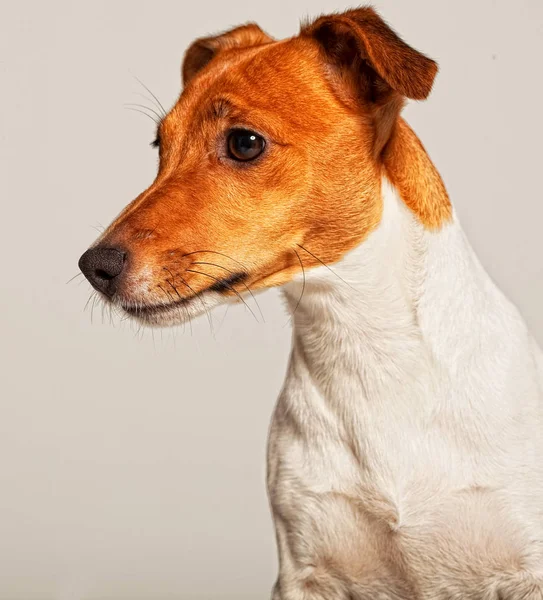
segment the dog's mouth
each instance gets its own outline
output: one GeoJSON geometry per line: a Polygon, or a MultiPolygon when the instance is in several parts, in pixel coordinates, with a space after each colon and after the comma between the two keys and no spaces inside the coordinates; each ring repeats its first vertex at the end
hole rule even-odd
{"type": "Polygon", "coordinates": [[[166,303],[144,305],[146,304],[130,304],[120,303],[120,306],[125,312],[134,317],[151,317],[161,315],[180,308],[186,306],[194,300],[196,296],[193,297],[183,298],[179,300],[166,303]]]}
{"type": "Polygon", "coordinates": [[[226,303],[243,303],[257,321],[264,318],[254,294],[268,288],[283,284],[291,280],[296,272],[291,264],[263,270],[256,275],[246,270],[229,270],[225,267],[203,261],[194,261],[190,266],[195,266],[177,273],[165,267],[155,273],[151,270],[133,273],[122,279],[113,294],[108,294],[89,278],[90,282],[103,300],[117,309],[127,317],[152,327],[167,327],[186,323],[207,312],[209,320],[211,311],[216,307],[226,303]],[[227,277],[201,270],[202,266],[213,266],[229,273],[227,277]],[[185,273],[199,276],[188,278],[185,273]],[[168,275],[166,278],[162,271],[168,275]]]}
{"type": "Polygon", "coordinates": [[[119,296],[109,299],[129,316],[152,325],[170,325],[174,323],[187,321],[205,312],[226,301],[242,300],[243,287],[248,288],[244,282],[248,276],[245,272],[232,273],[229,277],[220,279],[210,276],[214,281],[210,286],[198,291],[190,288],[191,294],[187,296],[181,296],[177,288],[172,284],[171,288],[159,286],[163,293],[161,301],[151,300],[147,302],[143,300],[135,300],[119,296]],[[242,289],[236,289],[236,284],[242,284],[242,289]]]}
{"type": "Polygon", "coordinates": [[[226,301],[230,301],[237,296],[225,296],[205,290],[195,295],[185,298],[157,303],[114,301],[117,306],[129,317],[149,326],[156,327],[166,327],[186,323],[218,306],[226,301]]]}

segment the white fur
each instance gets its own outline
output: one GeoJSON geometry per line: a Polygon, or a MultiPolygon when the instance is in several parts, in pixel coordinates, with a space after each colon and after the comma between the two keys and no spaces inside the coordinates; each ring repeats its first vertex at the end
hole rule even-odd
{"type": "Polygon", "coordinates": [[[384,212],[380,226],[357,248],[336,265],[306,271],[305,293],[298,304],[303,285],[301,277],[284,287],[290,309],[295,309],[292,353],[286,381],[275,411],[269,439],[269,491],[277,532],[281,568],[273,600],[446,599],[543,599],[543,356],[515,308],[495,286],[477,260],[456,219],[435,233],[424,229],[399,198],[394,188],[383,182],[384,212]]]}

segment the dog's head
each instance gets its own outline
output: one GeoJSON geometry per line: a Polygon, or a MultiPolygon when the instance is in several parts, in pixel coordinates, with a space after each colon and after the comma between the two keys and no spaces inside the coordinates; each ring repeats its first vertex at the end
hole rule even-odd
{"type": "Polygon", "coordinates": [[[158,174],[151,186],[127,206],[96,243],[80,260],[80,267],[94,287],[117,306],[148,324],[167,325],[189,318],[210,307],[253,290],[284,284],[302,270],[336,261],[361,242],[379,223],[382,211],[380,190],[384,167],[383,157],[399,121],[399,114],[406,98],[423,99],[429,94],[437,69],[435,63],[403,42],[370,7],[321,18],[302,28],[300,36],[276,42],[254,24],[245,25],[217,36],[195,41],[186,52],[182,69],[184,89],[177,103],[159,124],[156,143],[160,157],[158,174]]]}

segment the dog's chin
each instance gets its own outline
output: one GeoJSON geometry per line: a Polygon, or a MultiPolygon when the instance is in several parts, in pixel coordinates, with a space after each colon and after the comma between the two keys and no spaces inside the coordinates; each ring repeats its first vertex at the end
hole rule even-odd
{"type": "Polygon", "coordinates": [[[156,328],[167,327],[171,327],[183,324],[194,319],[218,306],[232,300],[219,294],[207,292],[196,297],[165,303],[157,303],[141,301],[137,302],[114,302],[117,308],[132,319],[143,325],[156,328]]]}

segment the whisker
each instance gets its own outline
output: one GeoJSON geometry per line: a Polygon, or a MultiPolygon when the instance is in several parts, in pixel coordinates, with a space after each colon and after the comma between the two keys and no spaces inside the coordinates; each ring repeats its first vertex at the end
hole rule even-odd
{"type": "Polygon", "coordinates": [[[199,298],[202,305],[206,313],[210,327],[211,332],[213,337],[215,338],[215,332],[212,317],[204,301],[201,296],[201,292],[195,292],[195,290],[187,283],[185,279],[178,275],[178,277],[185,286],[194,294],[199,298]]]}
{"type": "Polygon", "coordinates": [[[184,254],[179,258],[182,258],[193,255],[197,254],[206,253],[211,253],[219,255],[228,259],[237,264],[242,268],[245,273],[249,270],[242,263],[223,253],[217,251],[207,250],[200,250],[202,251],[197,251],[184,254]]]}
{"type": "Polygon", "coordinates": [[[235,288],[229,284],[220,279],[203,272],[198,271],[189,269],[185,269],[188,272],[194,273],[209,277],[217,282],[224,284],[228,288],[232,290],[236,295],[245,305],[258,323],[258,319],[253,311],[247,303],[235,288]]]}
{"type": "MultiPolygon", "coordinates": [[[[191,286],[179,275],[177,276],[183,284],[191,291],[194,296],[199,298],[202,305],[207,316],[213,337],[215,336],[212,319],[207,307],[205,303],[201,297],[200,293],[195,292],[191,286]]],[[[172,281],[175,281],[175,277],[171,271],[166,267],[162,268],[167,271],[170,275],[172,277],[172,281]]],[[[180,299],[183,299],[174,284],[173,287],[177,294],[180,299]]],[[[168,283],[170,281],[166,280],[168,283]]]]}
{"type": "MultiPolygon", "coordinates": [[[[186,327],[186,323],[188,320],[190,326],[191,332],[191,337],[192,335],[192,324],[188,310],[185,305],[185,312],[187,316],[187,317],[183,322],[183,330],[184,332],[186,327]]],[[[169,297],[172,302],[175,302],[175,300],[169,291],[166,290],[160,285],[157,286],[169,297]]],[[[181,307],[184,305],[179,305],[179,312],[180,314],[181,307]]],[[[167,283],[169,283],[168,280],[167,283]]],[[[180,316],[181,318],[181,313],[180,316]]]]}
{"type": "MultiPolygon", "coordinates": [[[[134,93],[134,94],[147,101],[153,102],[154,105],[162,111],[162,107],[158,104],[154,98],[150,97],[147,95],[137,92],[134,93]]],[[[162,118],[167,115],[163,114],[162,114],[161,118],[162,118]]]]}
{"type": "Polygon", "coordinates": [[[232,304],[226,304],[226,309],[221,320],[217,329],[217,334],[221,330],[225,321],[225,319],[231,305],[232,304]]]}
{"type": "Polygon", "coordinates": [[[158,119],[157,124],[163,117],[163,116],[159,114],[156,110],[151,107],[142,104],[132,103],[127,103],[123,105],[128,108],[129,107],[138,107],[149,111],[153,113],[158,119]]]}
{"type": "Polygon", "coordinates": [[[82,274],[84,273],[80,272],[78,273],[69,279],[66,283],[66,285],[70,283],[78,277],[84,275],[82,274]]]}
{"type": "Polygon", "coordinates": [[[110,303],[107,308],[107,312],[109,317],[109,322],[110,326],[115,327],[115,325],[113,321],[113,315],[112,306],[110,303]]]}
{"type": "Polygon", "coordinates": [[[164,289],[159,283],[158,287],[169,297],[172,302],[175,302],[175,300],[169,291],[164,289]]]}
{"type": "Polygon", "coordinates": [[[102,303],[101,308],[101,317],[102,325],[104,325],[105,315],[106,307],[105,303],[102,303]]]}
{"type": "Polygon", "coordinates": [[[300,248],[309,254],[319,262],[337,277],[344,283],[348,286],[355,291],[358,291],[340,276],[330,267],[315,255],[304,247],[299,244],[297,244],[300,248]]]}
{"type": "MultiPolygon", "coordinates": [[[[169,286],[170,285],[177,295],[180,300],[184,300],[182,296],[179,293],[179,292],[176,287],[175,284],[166,279],[166,284],[167,282],[169,286]]],[[[173,279],[173,275],[170,270],[169,272],[172,277],[172,281],[173,279]]],[[[164,269],[166,269],[167,270],[165,266],[164,269]]]]}
{"type": "MultiPolygon", "coordinates": [[[[228,255],[218,251],[210,250],[202,250],[198,251],[195,251],[188,253],[183,254],[180,258],[182,258],[195,255],[196,254],[210,253],[218,255],[228,259],[237,264],[241,267],[244,273],[247,273],[249,270],[244,264],[228,255]]],[[[263,315],[262,316],[263,322],[265,322],[263,315]]],[[[262,314],[260,307],[259,308],[260,313],[262,314]]],[[[250,294],[254,297],[252,293],[250,294]]],[[[257,304],[258,307],[258,301],[257,304]]]]}
{"type": "Polygon", "coordinates": [[[98,295],[96,294],[95,294],[91,305],[91,325],[94,324],[94,320],[93,316],[96,303],[98,299],[98,295]]]}
{"type": "MultiPolygon", "coordinates": [[[[214,266],[218,268],[222,269],[235,276],[235,272],[220,265],[213,263],[199,261],[195,261],[190,264],[201,265],[205,265],[214,266]]],[[[262,311],[259,304],[256,299],[256,298],[248,286],[242,281],[238,282],[244,286],[253,299],[257,307],[264,323],[265,321],[262,311]]]]}
{"type": "Polygon", "coordinates": [[[90,302],[96,294],[96,291],[92,290],[90,294],[88,299],[85,305],[83,310],[84,312],[86,311],[88,306],[90,302]]]}
{"type": "Polygon", "coordinates": [[[138,112],[146,116],[150,119],[157,125],[158,125],[158,121],[156,121],[154,117],[147,113],[142,110],[136,108],[128,107],[130,106],[125,106],[126,109],[129,110],[133,111],[138,112]]]}
{"type": "Polygon", "coordinates": [[[136,76],[134,74],[133,76],[138,82],[152,97],[156,102],[158,106],[162,111],[163,112],[163,116],[167,116],[167,112],[162,104],[155,94],[136,76]]]}
{"type": "Polygon", "coordinates": [[[295,307],[294,311],[293,311],[289,321],[293,321],[294,315],[298,308],[302,299],[305,290],[306,284],[306,279],[305,270],[301,258],[298,253],[294,248],[293,250],[297,257],[300,263],[302,269],[303,279],[302,290],[299,298],[295,307]]]}
{"type": "Polygon", "coordinates": [[[111,315],[119,320],[119,324],[121,324],[121,315],[118,308],[114,304],[110,304],[111,315]]]}

